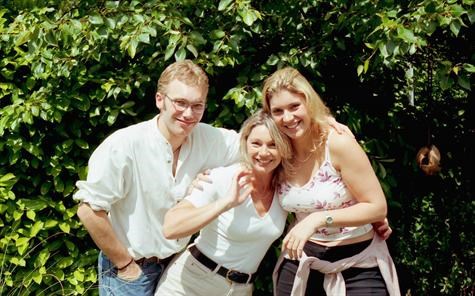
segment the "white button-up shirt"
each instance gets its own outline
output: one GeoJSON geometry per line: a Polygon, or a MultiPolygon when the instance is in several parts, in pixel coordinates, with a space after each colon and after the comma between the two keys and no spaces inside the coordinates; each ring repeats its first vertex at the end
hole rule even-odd
{"type": "Polygon", "coordinates": [[[198,173],[206,169],[235,163],[239,157],[239,137],[236,132],[200,123],[196,126],[181,147],[175,177],[172,173],[173,152],[171,146],[158,129],[157,116],[151,120],[143,122],[118,130],[104,140],[93,153],[89,161],[87,181],[77,181],[78,190],[74,195],[74,199],[88,203],[95,210],[107,210],[113,228],[119,240],[125,245],[129,252],[135,259],[154,256],[165,258],[183,249],[189,241],[189,237],[177,240],[168,240],[163,237],[162,229],[165,213],[184,197],[188,187],[198,173]]]}

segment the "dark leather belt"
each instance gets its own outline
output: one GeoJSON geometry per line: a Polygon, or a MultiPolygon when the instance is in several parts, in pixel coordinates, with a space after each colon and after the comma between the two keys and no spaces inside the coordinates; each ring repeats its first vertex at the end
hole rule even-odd
{"type": "MultiPolygon", "coordinates": [[[[255,274],[242,273],[234,270],[230,270],[222,266],[218,269],[217,273],[225,278],[229,281],[243,284],[248,283],[252,283],[255,279],[255,274]]],[[[193,257],[198,261],[209,269],[213,271],[219,265],[205,255],[194,245],[188,248],[193,257]]]]}
{"type": "Polygon", "coordinates": [[[148,258],[141,258],[134,261],[137,263],[137,264],[142,266],[142,265],[150,263],[161,264],[167,266],[168,264],[174,256],[173,255],[163,259],[159,259],[159,258],[155,256],[148,258]]]}

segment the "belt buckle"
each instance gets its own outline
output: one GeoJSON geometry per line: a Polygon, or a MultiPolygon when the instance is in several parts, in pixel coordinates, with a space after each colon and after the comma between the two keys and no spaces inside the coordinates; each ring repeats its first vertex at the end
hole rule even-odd
{"type": "Polygon", "coordinates": [[[226,272],[226,278],[225,276],[226,280],[230,283],[228,284],[232,284],[233,282],[233,280],[229,278],[230,274],[231,276],[233,272],[235,272],[234,270],[230,269],[226,272]]]}
{"type": "MultiPolygon", "coordinates": [[[[238,283],[242,283],[237,281],[236,281],[230,278],[232,276],[238,274],[244,274],[240,272],[235,270],[229,269],[226,273],[226,279],[231,285],[234,282],[238,283]]],[[[246,274],[248,278],[247,279],[244,283],[248,284],[249,283],[252,276],[253,275],[247,274],[246,274]]]]}

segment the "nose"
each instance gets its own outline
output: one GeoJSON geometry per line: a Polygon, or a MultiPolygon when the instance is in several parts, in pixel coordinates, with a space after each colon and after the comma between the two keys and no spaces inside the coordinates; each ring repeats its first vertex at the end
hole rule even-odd
{"type": "Polygon", "coordinates": [[[264,145],[260,147],[262,148],[260,149],[259,154],[264,155],[269,155],[270,153],[270,152],[267,146],[264,145]]]}
{"type": "Polygon", "coordinates": [[[284,110],[283,119],[284,122],[288,122],[292,120],[293,118],[293,117],[292,113],[287,110],[284,110]]]}
{"type": "Polygon", "coordinates": [[[182,113],[184,117],[189,118],[193,117],[193,115],[192,106],[190,105],[189,107],[188,105],[182,113]]]}

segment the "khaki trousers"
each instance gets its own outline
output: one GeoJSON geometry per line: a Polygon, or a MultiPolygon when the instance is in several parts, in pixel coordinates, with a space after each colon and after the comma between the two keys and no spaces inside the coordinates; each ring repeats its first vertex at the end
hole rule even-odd
{"type": "MultiPolygon", "coordinates": [[[[180,295],[187,296],[252,296],[253,284],[247,284],[231,283],[222,276],[204,266],[192,256],[187,249],[172,261],[163,275],[162,275],[155,292],[155,296],[176,296],[180,295]]],[[[218,266],[216,270],[220,267],[218,266]]]]}

